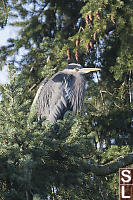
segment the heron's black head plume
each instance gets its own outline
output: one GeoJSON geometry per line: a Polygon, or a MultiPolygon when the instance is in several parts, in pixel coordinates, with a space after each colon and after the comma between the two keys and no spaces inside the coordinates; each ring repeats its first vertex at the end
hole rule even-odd
{"type": "Polygon", "coordinates": [[[73,63],[72,63],[68,64],[69,65],[65,68],[68,69],[75,69],[76,68],[81,69],[83,67],[79,64],[73,63]]]}

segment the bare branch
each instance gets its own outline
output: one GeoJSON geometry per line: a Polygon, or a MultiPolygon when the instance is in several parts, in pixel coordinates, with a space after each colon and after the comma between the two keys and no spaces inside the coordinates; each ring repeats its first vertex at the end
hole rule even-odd
{"type": "Polygon", "coordinates": [[[29,90],[30,93],[33,89],[34,89],[40,84],[43,79],[44,78],[40,79],[34,84],[33,85],[29,90]]]}

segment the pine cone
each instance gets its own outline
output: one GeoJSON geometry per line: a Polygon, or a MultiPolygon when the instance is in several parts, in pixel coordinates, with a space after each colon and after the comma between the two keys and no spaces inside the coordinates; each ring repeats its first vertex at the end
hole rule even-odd
{"type": "Polygon", "coordinates": [[[111,20],[113,24],[116,24],[115,20],[113,16],[111,16],[111,20]]]}
{"type": "Polygon", "coordinates": [[[90,48],[89,43],[88,41],[86,44],[86,49],[88,53],[90,52],[90,48]]]}
{"type": "Polygon", "coordinates": [[[78,63],[79,59],[79,52],[80,51],[76,50],[75,57],[75,58],[78,63]]]}
{"type": "Polygon", "coordinates": [[[86,24],[90,25],[89,24],[89,14],[86,14],[85,19],[86,24]]]}
{"type": "Polygon", "coordinates": [[[92,50],[93,48],[93,42],[91,40],[89,43],[89,46],[92,50]]]}
{"type": "Polygon", "coordinates": [[[67,56],[69,61],[71,59],[70,55],[70,51],[68,47],[67,52],[67,56]]]}
{"type": "Polygon", "coordinates": [[[87,14],[89,15],[89,18],[91,25],[93,21],[93,17],[92,13],[87,14]]]}
{"type": "Polygon", "coordinates": [[[96,14],[99,21],[101,18],[99,11],[97,9],[96,14]]]}
{"type": "Polygon", "coordinates": [[[78,47],[80,43],[80,39],[79,37],[76,41],[76,47],[78,47]]]}
{"type": "Polygon", "coordinates": [[[98,40],[97,39],[97,31],[96,31],[93,36],[94,41],[98,40]]]}

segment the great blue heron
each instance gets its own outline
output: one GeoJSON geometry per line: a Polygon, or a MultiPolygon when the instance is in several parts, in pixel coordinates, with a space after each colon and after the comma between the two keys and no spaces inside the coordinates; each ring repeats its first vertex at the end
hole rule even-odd
{"type": "Polygon", "coordinates": [[[50,123],[54,123],[59,119],[63,119],[64,115],[67,111],[72,111],[73,115],[79,110],[81,110],[83,103],[84,99],[85,87],[85,80],[83,76],[83,74],[89,73],[89,72],[101,70],[98,68],[83,68],[80,64],[70,63],[67,68],[62,71],[57,73],[50,78],[47,82],[46,82],[45,78],[44,80],[39,88],[35,97],[32,105],[36,105],[38,118],[39,119],[43,118],[41,117],[46,117],[46,120],[50,122],[50,123]]]}

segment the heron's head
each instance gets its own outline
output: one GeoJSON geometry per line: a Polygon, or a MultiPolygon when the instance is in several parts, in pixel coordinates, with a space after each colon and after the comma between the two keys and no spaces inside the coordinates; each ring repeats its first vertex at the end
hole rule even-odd
{"type": "Polygon", "coordinates": [[[67,68],[68,70],[72,70],[74,72],[79,72],[81,74],[85,74],[91,72],[93,72],[101,70],[100,68],[83,68],[80,64],[72,63],[70,64],[69,64],[67,68]]]}

